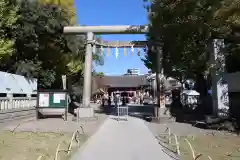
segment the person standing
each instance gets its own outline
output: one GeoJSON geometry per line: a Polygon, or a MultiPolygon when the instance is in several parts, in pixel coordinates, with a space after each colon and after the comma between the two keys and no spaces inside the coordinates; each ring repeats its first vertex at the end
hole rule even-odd
{"type": "Polygon", "coordinates": [[[127,97],[127,92],[125,90],[122,94],[122,105],[125,106],[126,105],[127,97]]]}
{"type": "Polygon", "coordinates": [[[81,106],[80,105],[77,101],[77,98],[75,94],[73,93],[72,97],[68,96],[68,101],[71,101],[69,103],[68,112],[74,116],[75,117],[77,117],[77,113],[76,115],[75,110],[76,109],[81,106]]]}
{"type": "Polygon", "coordinates": [[[109,96],[108,99],[108,105],[110,108],[111,104],[111,96],[109,96]]]}
{"type": "Polygon", "coordinates": [[[104,107],[105,106],[105,102],[104,95],[102,97],[102,106],[104,107]]]}
{"type": "Polygon", "coordinates": [[[142,106],[143,102],[143,97],[144,97],[143,93],[140,93],[140,103],[142,106]]]}
{"type": "Polygon", "coordinates": [[[117,96],[115,92],[114,95],[114,105],[115,103],[114,107],[117,107],[117,96]]]}

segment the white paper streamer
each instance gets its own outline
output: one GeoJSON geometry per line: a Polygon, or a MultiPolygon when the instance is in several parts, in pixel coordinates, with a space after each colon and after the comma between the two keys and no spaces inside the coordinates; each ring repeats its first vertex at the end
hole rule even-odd
{"type": "Polygon", "coordinates": [[[131,46],[131,52],[134,53],[134,48],[135,47],[131,46]]]}
{"type": "Polygon", "coordinates": [[[118,58],[119,52],[117,47],[116,46],[116,50],[115,54],[116,58],[118,58]]]}
{"type": "Polygon", "coordinates": [[[100,54],[103,55],[104,55],[104,48],[101,46],[100,50],[100,54]]]}

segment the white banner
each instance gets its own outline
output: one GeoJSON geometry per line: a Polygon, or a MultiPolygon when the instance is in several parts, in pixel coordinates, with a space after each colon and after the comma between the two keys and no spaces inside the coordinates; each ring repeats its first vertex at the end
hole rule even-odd
{"type": "Polygon", "coordinates": [[[66,84],[66,75],[62,75],[62,77],[63,89],[66,90],[67,89],[66,84]]]}

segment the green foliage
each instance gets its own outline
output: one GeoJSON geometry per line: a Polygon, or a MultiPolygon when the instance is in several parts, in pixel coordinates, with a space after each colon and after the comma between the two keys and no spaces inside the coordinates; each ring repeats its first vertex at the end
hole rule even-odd
{"type": "Polygon", "coordinates": [[[18,21],[18,25],[15,32],[16,40],[15,38],[15,43],[16,53],[10,58],[14,59],[16,68],[14,70],[21,74],[24,74],[28,76],[38,78],[41,87],[49,87],[57,80],[56,75],[59,77],[67,71],[64,55],[70,51],[68,47],[65,39],[62,33],[63,26],[68,25],[69,21],[66,13],[60,7],[51,5],[42,5],[38,3],[31,2],[25,1],[20,4],[19,11],[20,17],[18,21]]]}
{"type": "Polygon", "coordinates": [[[212,38],[218,37],[227,39],[233,41],[237,38],[236,33],[240,33],[233,28],[240,28],[240,8],[239,10],[240,0],[188,0],[184,1],[180,0],[176,1],[168,0],[155,0],[147,7],[150,11],[149,18],[150,22],[149,27],[150,27],[149,34],[147,35],[149,46],[151,49],[148,54],[143,60],[146,66],[153,70],[156,70],[156,48],[162,48],[163,59],[162,64],[164,68],[164,73],[168,76],[172,76],[179,79],[186,77],[197,78],[198,75],[205,75],[208,71],[210,67],[208,63],[209,57],[207,46],[212,38]]]}
{"type": "MultiPolygon", "coordinates": [[[[72,24],[74,15],[72,11],[75,11],[72,5],[73,1],[48,1],[44,0],[38,1],[19,1],[11,0],[8,4],[5,0],[0,0],[0,34],[0,69],[7,72],[16,73],[31,78],[38,78],[39,87],[44,88],[58,88],[62,87],[61,76],[66,74],[69,81],[78,91],[82,83],[85,54],[85,36],[65,36],[63,33],[63,27],[72,24]]],[[[94,54],[93,59],[96,64],[103,64],[100,54],[94,54]]]]}
{"type": "Polygon", "coordinates": [[[70,76],[74,74],[81,73],[82,75],[84,67],[85,51],[85,44],[84,46],[85,40],[85,36],[81,36],[69,35],[65,37],[67,41],[67,44],[69,48],[70,49],[72,54],[70,54],[66,55],[67,65],[69,71],[68,74],[70,76]]]}
{"type": "MultiPolygon", "coordinates": [[[[69,49],[75,54],[70,54],[66,56],[69,62],[67,65],[67,66],[69,70],[69,75],[71,75],[79,73],[83,74],[85,57],[85,36],[81,36],[70,35],[66,36],[66,37],[69,49]]],[[[97,65],[103,65],[104,63],[104,55],[101,54],[100,52],[101,52],[100,48],[96,48],[96,52],[94,53],[93,54],[93,62],[97,65]]],[[[99,42],[101,41],[101,37],[97,37],[95,41],[99,42]]]]}
{"type": "Polygon", "coordinates": [[[100,77],[104,76],[104,73],[103,72],[99,72],[93,71],[93,76],[100,76],[100,77]]]}
{"type": "Polygon", "coordinates": [[[0,59],[7,56],[11,55],[13,51],[13,48],[14,40],[12,36],[9,32],[13,31],[15,29],[17,18],[18,20],[17,11],[17,7],[15,7],[7,0],[0,0],[0,59]]]}
{"type": "MultiPolygon", "coordinates": [[[[104,50],[103,53],[101,49],[100,47],[97,47],[95,53],[93,53],[93,61],[94,61],[96,65],[103,65],[104,63],[104,52],[103,54],[104,50]]],[[[95,38],[98,43],[101,43],[102,41],[102,40],[101,36],[98,36],[95,38]]]]}
{"type": "MultiPolygon", "coordinates": [[[[61,85],[61,74],[67,74],[73,71],[68,68],[69,61],[70,63],[72,57],[81,54],[79,50],[85,50],[78,45],[74,44],[70,47],[68,45],[69,40],[63,34],[63,27],[70,24],[70,19],[67,11],[56,5],[46,4],[41,4],[37,2],[23,1],[18,3],[18,8],[16,25],[11,27],[15,27],[14,31],[9,32],[15,37],[13,45],[11,49],[14,50],[12,55],[1,59],[1,69],[10,72],[20,74],[26,76],[30,78],[38,78],[39,87],[46,88],[59,88],[61,85]],[[74,49],[73,45],[76,45],[74,49]],[[78,50],[78,53],[75,51],[78,50]]],[[[71,41],[77,41],[78,39],[72,37],[71,41]]],[[[79,61],[82,63],[81,58],[79,61]]]]}
{"type": "Polygon", "coordinates": [[[62,8],[67,11],[68,15],[69,15],[70,21],[71,24],[75,24],[76,22],[76,11],[74,7],[74,0],[39,0],[40,3],[43,4],[57,5],[61,7],[62,8]]]}

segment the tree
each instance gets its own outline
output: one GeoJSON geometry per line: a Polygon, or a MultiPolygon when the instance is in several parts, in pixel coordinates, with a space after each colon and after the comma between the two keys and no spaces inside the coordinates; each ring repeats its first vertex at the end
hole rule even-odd
{"type": "Polygon", "coordinates": [[[147,36],[150,50],[147,56],[143,60],[147,67],[152,69],[156,69],[156,50],[152,49],[158,47],[162,48],[163,59],[162,63],[164,70],[164,74],[181,80],[183,77],[188,78],[192,78],[196,80],[198,85],[198,91],[203,95],[206,93],[205,76],[209,71],[210,67],[209,60],[209,52],[207,49],[207,45],[212,38],[218,37],[228,39],[234,41],[236,38],[234,29],[232,28],[240,26],[239,15],[239,1],[237,0],[193,0],[182,1],[162,0],[154,0],[148,7],[151,12],[149,19],[150,19],[150,25],[149,33],[147,36]]]}
{"type": "MultiPolygon", "coordinates": [[[[85,36],[65,36],[63,32],[63,27],[71,24],[71,16],[69,16],[69,11],[60,5],[49,3],[40,3],[37,1],[18,1],[12,0],[10,4],[6,3],[6,7],[12,7],[13,9],[7,8],[9,9],[0,8],[5,12],[1,20],[4,22],[11,19],[4,16],[9,16],[9,13],[15,13],[14,8],[18,8],[14,16],[16,19],[15,25],[9,23],[0,23],[6,26],[1,28],[2,33],[1,38],[12,40],[12,46],[8,48],[12,54],[8,56],[3,56],[0,60],[0,68],[4,71],[23,75],[29,78],[37,78],[38,80],[39,87],[44,88],[58,88],[62,87],[61,76],[66,74],[70,80],[71,79],[72,84],[78,84],[78,86],[82,86],[83,80],[82,82],[85,54],[85,36]]],[[[101,61],[100,54],[96,53],[93,57],[95,64],[101,61]]],[[[0,6],[4,6],[2,2],[0,6]]]]}
{"type": "MultiPolygon", "coordinates": [[[[85,41],[86,37],[84,36],[68,36],[70,35],[66,36],[68,43],[69,48],[71,49],[74,54],[70,54],[66,57],[69,59],[68,68],[69,68],[68,79],[68,88],[77,95],[82,95],[83,85],[83,80],[85,57],[85,45],[83,45],[87,43],[85,41]]],[[[104,58],[103,60],[104,55],[100,53],[101,51],[101,49],[97,47],[95,53],[93,53],[93,63],[95,63],[97,65],[103,65],[104,63],[104,58]]],[[[99,73],[95,72],[94,67],[93,66],[93,70],[92,75],[94,76],[99,73]]],[[[101,37],[96,37],[97,42],[99,42],[101,41],[101,37]]]]}
{"type": "MultiPolygon", "coordinates": [[[[98,65],[102,65],[100,66],[104,65],[104,52],[103,54],[104,50],[99,46],[96,48],[96,52],[94,53],[93,54],[93,59],[95,64],[98,65]]],[[[97,43],[101,43],[102,41],[102,37],[100,36],[96,36],[95,38],[97,43]]]]}
{"type": "Polygon", "coordinates": [[[104,76],[104,73],[103,72],[99,72],[93,71],[93,76],[97,76],[102,77],[104,76]]]}
{"type": "MultiPolygon", "coordinates": [[[[79,74],[79,72],[81,72],[80,74],[83,74],[84,65],[85,45],[84,47],[85,41],[86,36],[74,36],[76,35],[71,36],[67,35],[66,38],[68,42],[68,45],[71,50],[74,54],[69,55],[66,57],[69,61],[69,63],[67,65],[69,69],[69,73],[68,76],[79,74]]],[[[70,24],[75,24],[76,22],[76,10],[74,7],[74,0],[39,0],[40,3],[45,4],[57,5],[64,9],[68,14],[70,18],[70,24]]],[[[99,48],[97,48],[96,52],[93,56],[93,60],[96,65],[103,65],[104,63],[103,55],[100,54],[100,52],[99,48]]],[[[101,41],[101,37],[99,36],[95,39],[99,42],[101,41]]]]}
{"type": "Polygon", "coordinates": [[[16,22],[18,18],[17,11],[18,8],[12,5],[9,1],[5,0],[0,0],[0,59],[4,57],[9,56],[12,54],[13,50],[14,38],[12,34],[11,36],[11,32],[15,29],[16,25],[16,22]]]}
{"type": "Polygon", "coordinates": [[[19,12],[18,10],[19,17],[15,31],[11,33],[15,36],[15,40],[14,47],[15,51],[10,58],[6,58],[2,60],[1,66],[2,70],[15,73],[24,75],[30,77],[38,78],[39,87],[53,87],[53,85],[59,86],[61,82],[61,75],[69,71],[66,65],[66,61],[65,56],[71,52],[67,45],[67,42],[64,36],[62,31],[64,26],[69,25],[69,18],[67,14],[64,10],[59,7],[55,5],[42,5],[36,2],[22,1],[24,2],[19,2],[19,12]]]}
{"type": "MultiPolygon", "coordinates": [[[[86,37],[85,36],[81,36],[69,35],[67,37],[66,35],[67,42],[69,47],[74,54],[69,55],[66,57],[70,60],[69,61],[68,65],[70,73],[76,74],[76,73],[80,72],[83,74],[84,65],[85,57],[85,41],[86,37]]],[[[93,53],[93,62],[97,65],[103,65],[104,63],[104,55],[100,53],[101,51],[101,50],[98,46],[95,53],[93,53]]],[[[101,37],[96,37],[96,41],[99,42],[101,41],[101,37]]]]}
{"type": "Polygon", "coordinates": [[[69,71],[68,74],[68,75],[80,73],[82,74],[83,69],[84,69],[85,51],[85,36],[80,36],[70,35],[66,36],[65,37],[67,41],[68,46],[72,53],[72,54],[65,55],[68,62],[67,66],[69,71]]]}
{"type": "Polygon", "coordinates": [[[39,0],[40,3],[45,4],[57,5],[64,9],[68,14],[70,18],[70,23],[72,24],[76,24],[76,9],[74,7],[74,0],[39,0]]]}

